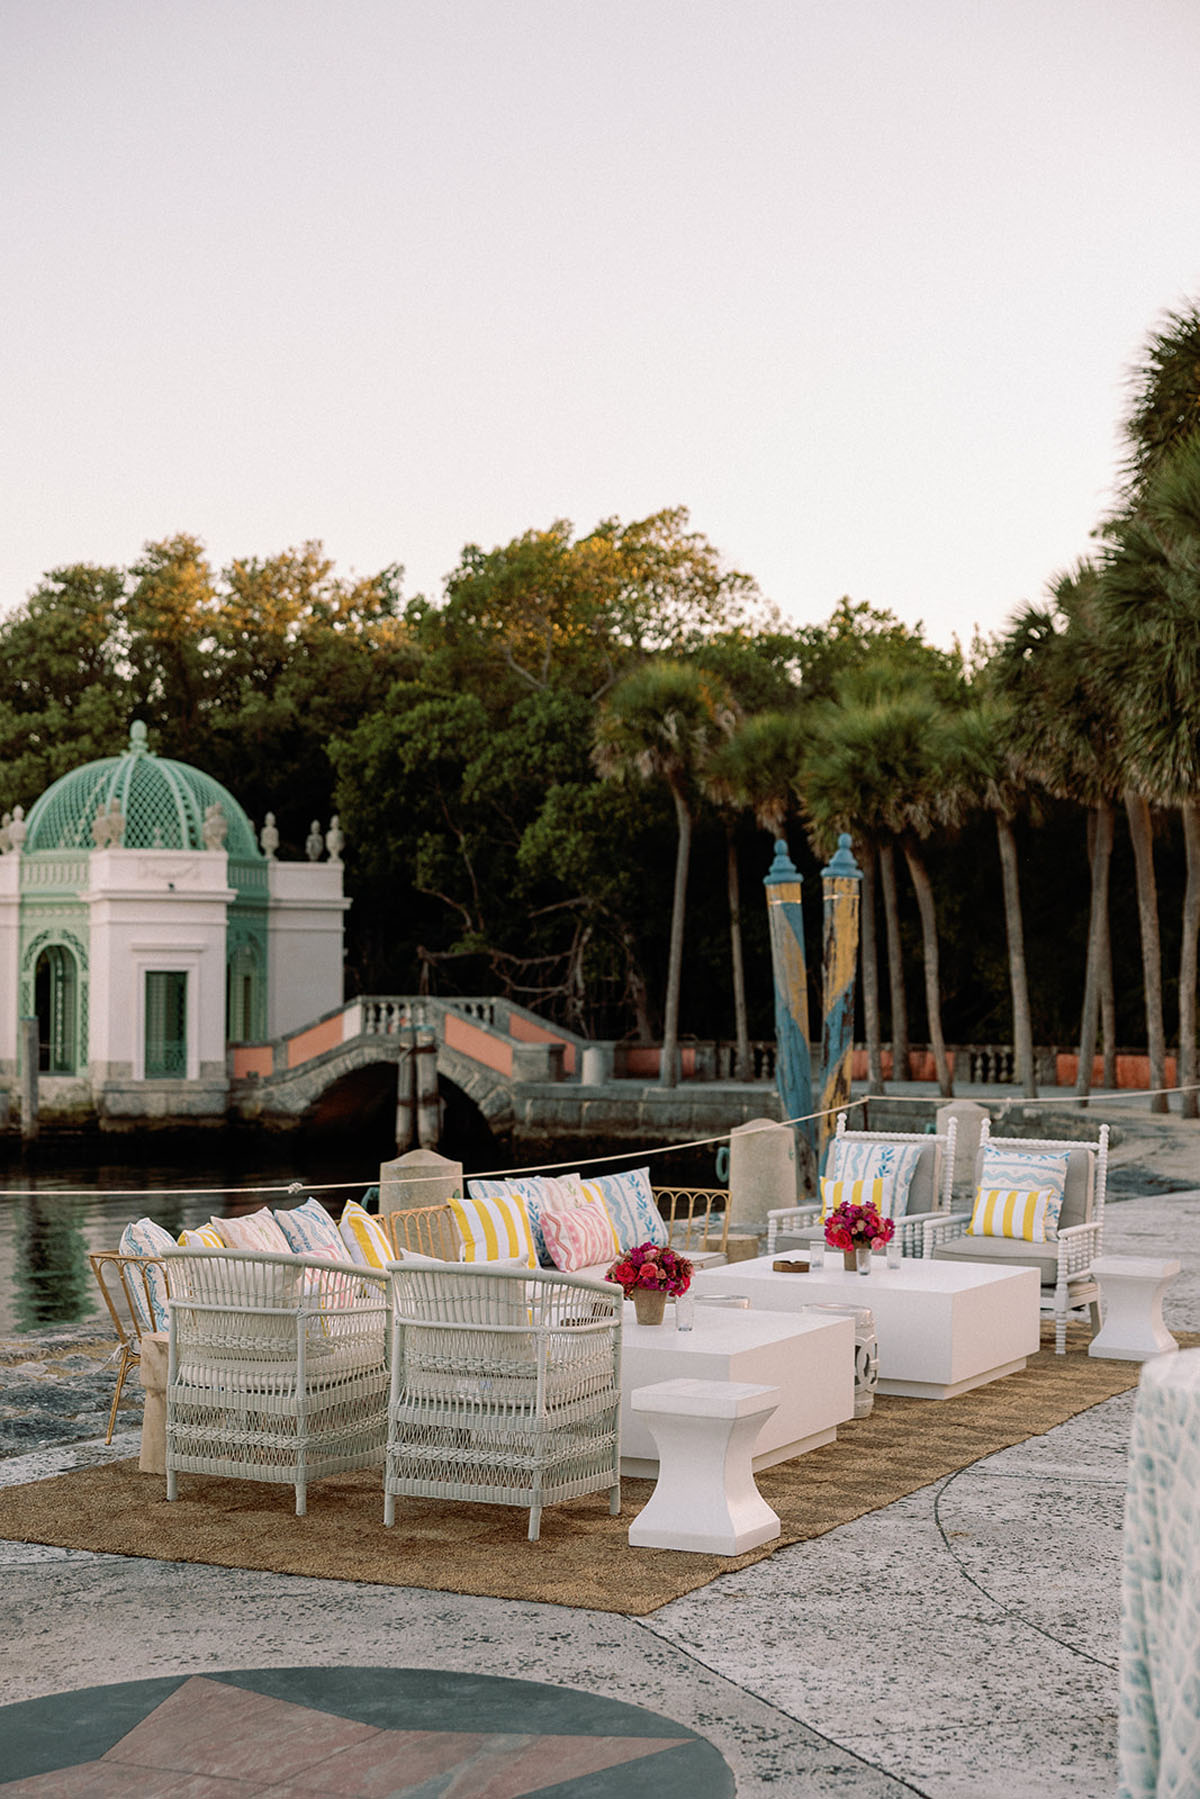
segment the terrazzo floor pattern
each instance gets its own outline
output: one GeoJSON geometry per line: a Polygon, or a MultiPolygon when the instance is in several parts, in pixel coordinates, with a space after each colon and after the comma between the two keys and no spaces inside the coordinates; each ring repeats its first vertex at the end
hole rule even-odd
{"type": "MultiPolygon", "coordinates": [[[[808,1544],[795,1545],[638,1620],[554,1607],[153,1562],[12,1544],[0,1545],[0,1702],[109,1682],[244,1668],[315,1666],[437,1669],[514,1677],[635,1703],[707,1738],[731,1766],[740,1796],[844,1794],[866,1799],[916,1792],[937,1799],[1096,1799],[1115,1791],[1116,1664],[1125,1454],[1134,1396],[1128,1393],[808,1544]]],[[[1200,1190],[1113,1204],[1106,1228],[1109,1253],[1181,1253],[1185,1271],[1167,1297],[1168,1324],[1200,1329],[1200,1190]]],[[[134,1449],[137,1435],[126,1432],[111,1446],[84,1444],[0,1462],[0,1481],[26,1480],[134,1449]]]]}

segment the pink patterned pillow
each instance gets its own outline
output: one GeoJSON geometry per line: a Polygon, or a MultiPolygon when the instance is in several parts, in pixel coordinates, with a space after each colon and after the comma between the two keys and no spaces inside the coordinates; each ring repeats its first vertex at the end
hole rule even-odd
{"type": "Polygon", "coordinates": [[[613,1258],[612,1235],[608,1220],[597,1208],[585,1204],[565,1210],[543,1212],[541,1220],[544,1237],[553,1263],[560,1271],[569,1272],[603,1263],[606,1267],[613,1258]]]}
{"type": "Polygon", "coordinates": [[[230,1217],[210,1220],[218,1229],[228,1247],[239,1250],[284,1254],[295,1254],[269,1208],[263,1207],[259,1211],[238,1217],[230,1217]]]}

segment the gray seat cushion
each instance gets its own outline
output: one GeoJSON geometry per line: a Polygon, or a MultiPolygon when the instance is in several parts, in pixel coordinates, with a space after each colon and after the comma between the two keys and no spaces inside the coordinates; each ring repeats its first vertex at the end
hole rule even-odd
{"type": "Polygon", "coordinates": [[[933,1253],[933,1259],[1007,1266],[1035,1267],[1038,1271],[1041,1285],[1053,1287],[1057,1281],[1057,1248],[1055,1244],[1038,1245],[1014,1239],[965,1236],[937,1245],[933,1253]]]}

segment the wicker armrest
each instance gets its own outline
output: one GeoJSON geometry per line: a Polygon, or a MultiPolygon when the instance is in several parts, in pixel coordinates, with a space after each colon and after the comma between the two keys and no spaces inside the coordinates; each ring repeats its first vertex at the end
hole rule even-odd
{"type": "Polygon", "coordinates": [[[773,1253],[778,1235],[782,1233],[790,1234],[804,1226],[819,1222],[821,1211],[820,1203],[812,1202],[797,1206],[773,1209],[767,1212],[768,1231],[767,1254],[773,1253]]]}

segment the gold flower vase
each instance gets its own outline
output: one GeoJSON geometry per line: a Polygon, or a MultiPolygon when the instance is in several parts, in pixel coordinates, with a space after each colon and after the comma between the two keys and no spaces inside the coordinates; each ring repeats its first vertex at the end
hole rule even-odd
{"type": "Polygon", "coordinates": [[[636,1317],[638,1325],[660,1325],[664,1322],[666,1295],[662,1290],[640,1288],[634,1290],[633,1297],[636,1317]]]}

